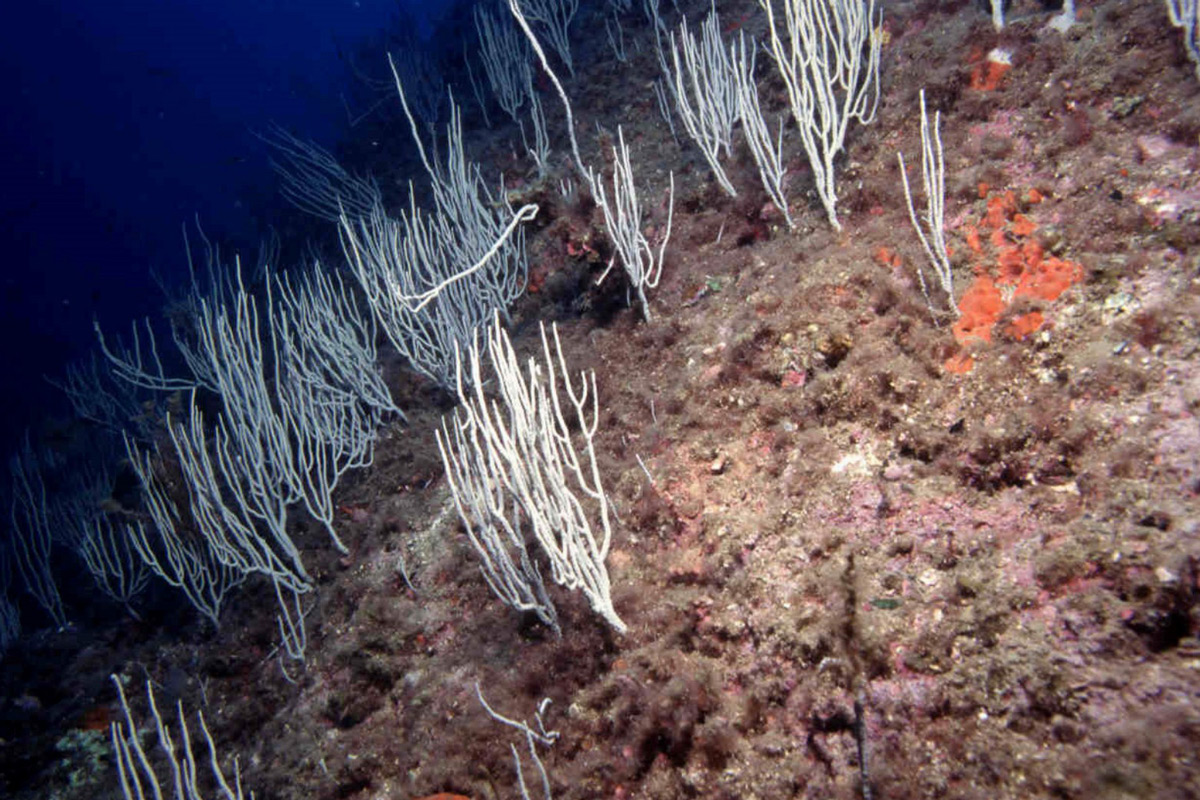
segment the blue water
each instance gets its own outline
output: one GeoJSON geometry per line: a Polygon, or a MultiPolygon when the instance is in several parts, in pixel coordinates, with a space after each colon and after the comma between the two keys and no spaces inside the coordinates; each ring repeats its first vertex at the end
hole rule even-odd
{"type": "MultiPolygon", "coordinates": [[[[9,4],[0,27],[0,327],[0,367],[5,387],[0,417],[0,453],[8,454],[21,430],[62,404],[58,392],[40,377],[60,374],[66,360],[84,356],[93,345],[92,320],[96,316],[112,332],[127,332],[130,318],[159,313],[163,301],[150,269],[169,276],[185,267],[180,227],[198,214],[208,234],[252,250],[279,202],[264,146],[252,133],[274,122],[332,149],[345,130],[347,114],[341,98],[351,81],[344,56],[395,24],[396,0],[206,0],[36,0],[9,4]]],[[[409,1],[422,29],[439,13],[436,2],[409,1]]]]}

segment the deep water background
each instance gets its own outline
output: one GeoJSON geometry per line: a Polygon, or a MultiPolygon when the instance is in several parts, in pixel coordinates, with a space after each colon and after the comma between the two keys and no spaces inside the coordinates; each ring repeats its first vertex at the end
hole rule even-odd
{"type": "Polygon", "coordinates": [[[95,343],[91,320],[98,318],[109,335],[128,335],[130,320],[159,313],[163,300],[151,270],[170,280],[187,274],[180,227],[198,215],[207,235],[251,254],[280,206],[265,146],[253,135],[275,122],[332,150],[348,128],[343,96],[354,84],[344,56],[398,23],[398,8],[416,18],[425,32],[441,11],[439,3],[416,0],[214,0],[207,2],[180,0],[41,0],[7,7],[0,30],[0,254],[3,405],[0,409],[0,455],[8,456],[24,429],[67,407],[61,393],[42,378],[60,376],[68,360],[84,358],[95,343]]]}

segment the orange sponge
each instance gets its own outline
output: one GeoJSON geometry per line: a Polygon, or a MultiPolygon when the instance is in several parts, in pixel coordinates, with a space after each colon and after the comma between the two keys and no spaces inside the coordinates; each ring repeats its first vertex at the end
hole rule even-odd
{"type": "MultiPolygon", "coordinates": [[[[982,259],[987,258],[979,229],[990,230],[989,242],[996,261],[990,270],[983,259],[975,264],[976,279],[962,296],[958,305],[960,316],[951,331],[960,347],[990,342],[994,327],[1012,301],[1018,298],[1028,298],[1050,302],[1056,300],[1071,286],[1083,280],[1084,270],[1078,263],[1056,257],[1046,258],[1040,245],[1032,237],[1037,228],[1035,222],[1017,211],[1017,200],[1014,191],[989,194],[986,200],[986,210],[978,225],[965,224],[968,249],[982,259]]],[[[1004,329],[1005,334],[1017,340],[1026,338],[1045,324],[1045,315],[1039,310],[1012,316],[1004,329]]],[[[965,351],[946,360],[944,366],[947,371],[961,374],[971,370],[975,359],[965,351]]],[[[1030,203],[1041,202],[1044,198],[1032,189],[1030,203]]],[[[981,193],[987,190],[981,183],[981,193]]]]}
{"type": "Polygon", "coordinates": [[[956,340],[962,345],[974,341],[991,342],[991,328],[1005,308],[1005,303],[999,289],[988,275],[980,275],[962,297],[959,302],[960,315],[952,329],[956,340]]]}

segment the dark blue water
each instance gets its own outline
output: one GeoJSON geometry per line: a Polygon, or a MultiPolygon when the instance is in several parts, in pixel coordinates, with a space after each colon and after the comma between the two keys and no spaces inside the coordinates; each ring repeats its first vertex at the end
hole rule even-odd
{"type": "MultiPolygon", "coordinates": [[[[277,198],[263,145],[252,133],[274,122],[332,149],[347,127],[342,97],[351,81],[344,56],[396,24],[396,0],[207,0],[38,0],[8,4],[0,29],[0,344],[3,406],[0,410],[0,454],[8,455],[16,435],[58,403],[58,392],[40,378],[59,375],[67,359],[85,356],[93,341],[91,322],[97,315],[108,330],[127,332],[130,318],[159,312],[163,299],[149,272],[171,275],[185,268],[180,226],[198,214],[209,235],[251,249],[269,223],[277,198]]],[[[437,3],[410,0],[419,20],[435,15],[437,3]]]]}

